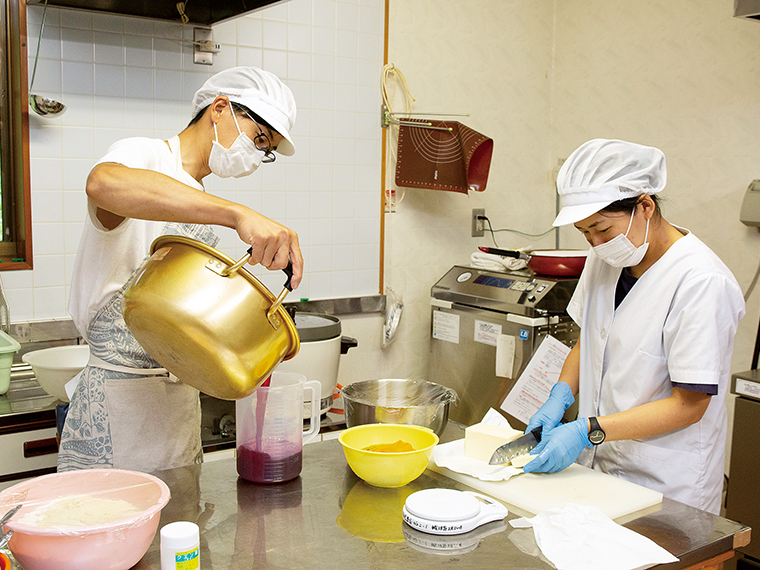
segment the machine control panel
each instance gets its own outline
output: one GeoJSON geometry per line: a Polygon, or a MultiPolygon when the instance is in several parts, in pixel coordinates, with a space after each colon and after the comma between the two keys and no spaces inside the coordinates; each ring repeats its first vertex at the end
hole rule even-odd
{"type": "Polygon", "coordinates": [[[577,282],[577,278],[572,279],[543,277],[526,270],[507,272],[498,272],[463,266],[454,266],[432,287],[431,294],[434,298],[467,304],[476,304],[480,306],[487,306],[495,310],[525,314],[548,312],[564,312],[577,282]]]}
{"type": "MultiPolygon", "coordinates": [[[[496,287],[504,289],[509,289],[520,292],[531,291],[536,288],[537,284],[531,281],[527,281],[497,277],[489,275],[480,275],[474,279],[473,283],[490,287],[496,287]]],[[[458,282],[463,282],[458,278],[458,282]]]]}

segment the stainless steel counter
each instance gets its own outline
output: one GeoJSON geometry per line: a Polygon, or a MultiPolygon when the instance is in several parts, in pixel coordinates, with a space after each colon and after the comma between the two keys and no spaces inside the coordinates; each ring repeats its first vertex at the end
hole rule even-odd
{"type": "Polygon", "coordinates": [[[55,409],[56,404],[60,403],[56,398],[46,393],[39,385],[29,365],[21,363],[14,363],[12,367],[11,377],[9,389],[6,394],[0,396],[0,424],[6,421],[19,421],[23,422],[25,414],[55,409]]]}
{"type": "MultiPolygon", "coordinates": [[[[402,523],[400,512],[406,497],[416,490],[433,487],[467,489],[462,485],[428,470],[419,479],[400,489],[380,489],[371,487],[356,477],[347,466],[339,442],[332,440],[308,445],[304,448],[304,467],[301,476],[294,481],[277,485],[255,485],[238,478],[234,459],[230,459],[156,473],[170,486],[172,498],[161,514],[160,526],[179,520],[195,521],[201,527],[201,567],[205,570],[325,568],[376,569],[438,569],[442,564],[461,569],[501,568],[505,569],[544,570],[552,567],[539,553],[531,529],[513,529],[505,522],[491,523],[467,534],[451,537],[437,537],[417,532],[402,523]]],[[[661,509],[626,522],[625,526],[650,538],[680,558],[680,562],[666,568],[681,569],[730,551],[748,540],[749,528],[744,525],[665,499],[661,509]]],[[[160,569],[159,534],[135,570],[156,570],[160,569]]],[[[463,437],[463,427],[450,422],[442,441],[463,437]]],[[[508,519],[516,518],[518,514],[510,512],[508,519]]]]}

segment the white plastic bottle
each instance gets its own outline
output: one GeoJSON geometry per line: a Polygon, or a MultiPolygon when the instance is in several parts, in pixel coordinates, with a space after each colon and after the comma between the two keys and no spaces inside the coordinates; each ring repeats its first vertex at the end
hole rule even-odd
{"type": "Polygon", "coordinates": [[[161,570],[200,570],[199,539],[199,528],[195,523],[182,521],[168,524],[163,527],[160,532],[160,550],[161,570]]]}

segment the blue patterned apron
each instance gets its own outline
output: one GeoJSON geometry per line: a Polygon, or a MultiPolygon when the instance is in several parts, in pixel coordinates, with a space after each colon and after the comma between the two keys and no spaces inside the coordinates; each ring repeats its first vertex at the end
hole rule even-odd
{"type": "MultiPolygon", "coordinates": [[[[127,282],[96,314],[88,328],[88,338],[91,356],[90,363],[82,372],[71,401],[61,436],[58,458],[58,472],[77,469],[111,467],[149,472],[202,462],[200,434],[200,406],[198,390],[173,378],[141,347],[129,330],[122,316],[124,294],[139,268],[127,282]]],[[[219,239],[209,227],[201,225],[167,223],[162,233],[190,237],[214,247],[219,239]]]]}

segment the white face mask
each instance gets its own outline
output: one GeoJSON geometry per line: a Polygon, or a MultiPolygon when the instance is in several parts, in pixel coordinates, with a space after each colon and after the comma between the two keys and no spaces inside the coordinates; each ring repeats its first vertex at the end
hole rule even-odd
{"type": "Polygon", "coordinates": [[[215,138],[208,161],[209,167],[214,174],[222,178],[234,177],[238,178],[253,173],[259,166],[265,153],[258,149],[250,138],[240,130],[237,120],[233,111],[232,115],[239,133],[239,135],[228,150],[218,142],[217,128],[214,122],[215,138]]]}
{"type": "Polygon", "coordinates": [[[608,264],[614,267],[632,267],[638,265],[643,259],[648,248],[647,240],[648,236],[649,220],[647,222],[644,243],[637,248],[632,243],[627,236],[630,230],[635,212],[635,206],[629,224],[628,229],[625,234],[621,234],[609,241],[593,247],[592,248],[599,257],[608,264]]]}

